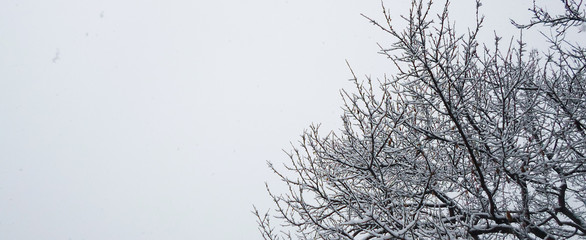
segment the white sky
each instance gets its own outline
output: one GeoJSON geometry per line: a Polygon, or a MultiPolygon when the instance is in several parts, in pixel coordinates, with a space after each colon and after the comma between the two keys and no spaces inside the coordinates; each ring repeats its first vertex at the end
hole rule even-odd
{"type": "MultiPolygon", "coordinates": [[[[288,160],[281,149],[287,149],[311,123],[323,123],[326,130],[340,127],[340,89],[353,86],[347,81],[351,76],[343,60],[348,59],[357,73],[377,77],[393,71],[387,61],[377,53],[376,43],[390,43],[384,34],[358,14],[362,13],[381,20],[380,1],[321,0],[179,1],[2,0],[0,11],[0,239],[259,239],[254,216],[250,213],[253,203],[263,210],[272,207],[264,188],[264,181],[274,182],[275,178],[266,167],[267,160],[279,163],[288,160]]],[[[484,3],[488,29],[511,30],[508,18],[526,15],[526,5],[501,0],[484,3]]],[[[454,17],[471,20],[473,2],[460,0],[452,4],[454,17]]],[[[403,12],[408,9],[409,1],[385,1],[392,11],[403,12]]]]}

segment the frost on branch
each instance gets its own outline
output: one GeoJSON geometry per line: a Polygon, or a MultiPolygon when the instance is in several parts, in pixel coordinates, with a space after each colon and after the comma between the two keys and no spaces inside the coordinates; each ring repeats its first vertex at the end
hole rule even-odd
{"type": "Polygon", "coordinates": [[[282,169],[269,165],[288,187],[288,192],[276,193],[268,189],[276,207],[276,218],[285,224],[276,228],[268,223],[270,216],[257,213],[262,236],[266,239],[560,239],[586,238],[586,83],[584,51],[578,46],[564,47],[554,40],[548,53],[544,55],[535,50],[527,51],[523,40],[504,42],[495,36],[496,48],[490,49],[476,41],[484,18],[478,16],[476,27],[464,35],[458,35],[448,17],[448,2],[438,16],[430,14],[432,4],[414,1],[409,15],[403,18],[408,21],[407,29],[393,29],[390,14],[384,9],[385,22],[370,21],[394,39],[394,45],[381,48],[381,53],[389,58],[399,71],[395,76],[377,81],[369,78],[360,81],[352,71],[356,90],[341,92],[344,102],[343,127],[338,131],[322,134],[317,126],[311,127],[289,154],[290,162],[282,169]]]}

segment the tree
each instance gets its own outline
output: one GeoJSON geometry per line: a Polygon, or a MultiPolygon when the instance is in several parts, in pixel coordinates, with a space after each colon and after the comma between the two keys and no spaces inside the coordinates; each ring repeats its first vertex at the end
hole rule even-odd
{"type": "Polygon", "coordinates": [[[322,136],[318,126],[312,126],[288,155],[291,161],[283,170],[268,164],[288,187],[288,192],[277,194],[267,188],[276,206],[276,215],[262,214],[255,209],[263,239],[545,239],[586,238],[586,50],[566,39],[565,34],[571,27],[586,23],[582,2],[564,1],[565,13],[556,17],[536,5],[532,10],[535,18],[528,24],[513,23],[523,30],[539,25],[555,29],[548,37],[551,47],[544,53],[527,49],[526,42],[511,40],[504,49],[501,38],[495,36],[495,47],[491,49],[476,40],[484,19],[478,13],[481,3],[476,4],[476,26],[463,35],[458,35],[448,17],[449,1],[436,17],[431,15],[432,2],[414,1],[409,15],[403,17],[408,24],[405,30],[394,30],[390,15],[383,5],[384,24],[365,17],[395,40],[389,48],[381,47],[381,53],[390,59],[398,71],[393,77],[375,81],[370,78],[359,80],[350,67],[356,88],[354,93],[342,90],[344,102],[343,128],[322,136]],[[275,218],[282,220],[289,231],[276,231],[268,221],[275,218]]]}

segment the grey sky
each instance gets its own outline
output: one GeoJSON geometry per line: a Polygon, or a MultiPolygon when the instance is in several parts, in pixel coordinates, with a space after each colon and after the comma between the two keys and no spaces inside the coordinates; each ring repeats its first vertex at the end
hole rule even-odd
{"type": "MultiPolygon", "coordinates": [[[[323,123],[326,130],[339,127],[340,104],[339,89],[352,87],[348,80],[351,76],[344,61],[348,59],[357,73],[377,77],[392,70],[386,60],[377,53],[377,43],[389,43],[384,34],[358,14],[362,13],[380,19],[380,1],[320,1],[296,0],[210,1],[144,1],[2,0],[0,17],[0,239],[258,239],[255,220],[250,211],[253,203],[263,210],[271,206],[264,189],[264,181],[275,181],[264,161],[283,162],[286,158],[281,149],[287,149],[311,123],[323,123]]],[[[525,15],[526,5],[501,0],[484,3],[488,29],[511,31],[508,18],[525,15]]],[[[473,15],[470,1],[454,1],[452,14],[468,21],[473,15]]],[[[385,1],[392,11],[407,11],[410,1],[385,1]]]]}

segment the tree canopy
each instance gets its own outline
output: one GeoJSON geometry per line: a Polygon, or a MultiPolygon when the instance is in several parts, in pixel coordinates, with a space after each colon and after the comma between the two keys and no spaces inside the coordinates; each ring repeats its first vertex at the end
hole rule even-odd
{"type": "Polygon", "coordinates": [[[289,192],[277,193],[267,187],[276,207],[275,215],[256,213],[263,239],[562,239],[586,237],[586,49],[565,37],[567,32],[586,23],[584,4],[569,0],[561,1],[565,10],[563,14],[553,15],[536,5],[530,10],[534,16],[528,23],[512,23],[524,32],[537,25],[545,26],[551,30],[543,35],[551,46],[541,51],[529,49],[522,39],[506,42],[495,36],[494,48],[477,41],[484,19],[478,13],[481,2],[476,3],[476,26],[463,34],[458,34],[449,18],[449,1],[445,2],[439,14],[431,14],[432,2],[414,1],[409,15],[402,18],[408,23],[406,29],[395,29],[389,12],[383,7],[384,23],[365,17],[388,35],[395,42],[390,46],[381,46],[380,52],[390,59],[398,72],[392,76],[381,79],[360,79],[352,72],[355,89],[341,91],[344,101],[341,130],[322,134],[318,126],[312,126],[288,155],[290,160],[283,170],[270,164],[271,168],[288,187],[289,192]],[[284,226],[276,228],[270,221],[276,217],[284,226]]]}

